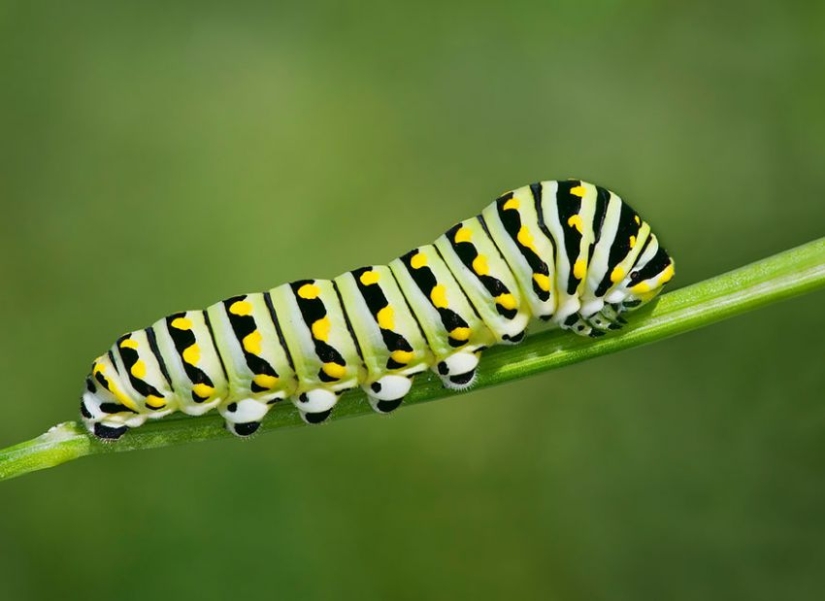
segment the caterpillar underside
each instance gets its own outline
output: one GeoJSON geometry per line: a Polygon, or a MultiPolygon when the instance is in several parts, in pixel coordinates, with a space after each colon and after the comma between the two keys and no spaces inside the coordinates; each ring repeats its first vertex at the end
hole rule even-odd
{"type": "Polygon", "coordinates": [[[149,327],[122,335],[108,352],[94,361],[81,402],[81,414],[89,430],[101,439],[117,439],[130,429],[177,411],[196,416],[215,409],[225,418],[228,429],[239,436],[253,435],[273,404],[289,399],[309,424],[326,420],[343,391],[361,386],[376,411],[384,413],[397,409],[416,374],[431,368],[448,388],[461,389],[472,385],[483,348],[520,342],[531,319],[550,321],[581,336],[597,337],[623,326],[622,314],[652,299],[674,275],[674,263],[638,214],[611,191],[577,180],[539,182],[504,194],[476,216],[454,226],[433,244],[419,247],[385,265],[362,267],[329,280],[301,280],[260,293],[239,295],[206,308],[172,314],[149,327]]]}

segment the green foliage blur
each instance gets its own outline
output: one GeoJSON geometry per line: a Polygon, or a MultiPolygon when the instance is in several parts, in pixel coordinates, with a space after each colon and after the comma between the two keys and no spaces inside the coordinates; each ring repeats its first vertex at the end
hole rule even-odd
{"type": "MultiPolygon", "coordinates": [[[[165,314],[304,277],[330,277],[356,266],[387,261],[473,214],[503,191],[541,179],[581,177],[615,189],[649,220],[677,261],[676,287],[695,282],[825,234],[825,11],[820,3],[740,1],[444,2],[29,2],[4,0],[0,10],[0,448],[35,436],[57,422],[75,419],[81,383],[91,361],[122,332],[144,326],[165,314]]],[[[825,428],[822,294],[814,294],[675,339],[506,386],[406,410],[256,438],[86,459],[0,485],[0,599],[556,599],[560,600],[819,599],[825,589],[825,428]]]]}

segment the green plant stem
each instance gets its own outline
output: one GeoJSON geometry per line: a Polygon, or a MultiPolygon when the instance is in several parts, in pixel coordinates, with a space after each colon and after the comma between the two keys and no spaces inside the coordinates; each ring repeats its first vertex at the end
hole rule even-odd
{"type": "MultiPolygon", "coordinates": [[[[784,299],[800,295],[825,286],[825,237],[720,276],[668,293],[633,314],[628,325],[621,331],[599,339],[586,339],[556,329],[537,333],[518,346],[500,346],[485,352],[473,391],[680,334],[784,299]]],[[[69,422],[58,425],[39,437],[0,451],[0,481],[89,455],[147,449],[203,440],[233,437],[223,429],[223,419],[213,412],[203,417],[170,417],[147,424],[130,432],[117,442],[104,443],[89,435],[81,424],[69,422]]],[[[443,389],[439,379],[428,373],[418,377],[404,404],[408,405],[459,394],[443,389]]],[[[290,403],[280,403],[271,410],[260,431],[304,425],[290,403]]],[[[330,419],[372,413],[365,396],[360,390],[345,393],[330,419]]]]}

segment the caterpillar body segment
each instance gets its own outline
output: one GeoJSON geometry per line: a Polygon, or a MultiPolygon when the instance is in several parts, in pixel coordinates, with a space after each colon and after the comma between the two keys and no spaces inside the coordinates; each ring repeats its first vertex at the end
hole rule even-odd
{"type": "Polygon", "coordinates": [[[308,424],[325,421],[343,392],[361,386],[376,411],[386,414],[399,406],[416,374],[431,368],[448,388],[461,389],[472,385],[483,349],[496,344],[520,343],[531,319],[541,319],[583,336],[597,337],[622,327],[625,313],[651,300],[674,275],[674,263],[642,218],[615,193],[579,180],[537,182],[502,195],[477,216],[458,223],[430,245],[421,246],[386,264],[361,267],[330,280],[310,279],[285,284],[265,292],[240,295],[216,303],[206,309],[176,313],[118,339],[108,352],[95,360],[81,399],[81,417],[98,438],[113,440],[150,419],[158,419],[177,411],[196,416],[217,409],[231,432],[244,437],[255,433],[272,405],[289,400],[308,424]]]}
{"type": "Polygon", "coordinates": [[[367,266],[340,275],[334,281],[347,309],[347,316],[360,351],[365,373],[360,385],[367,395],[373,408],[378,412],[386,413],[395,409],[409,390],[412,376],[427,369],[432,361],[432,355],[418,323],[389,267],[385,266],[367,266]]]}

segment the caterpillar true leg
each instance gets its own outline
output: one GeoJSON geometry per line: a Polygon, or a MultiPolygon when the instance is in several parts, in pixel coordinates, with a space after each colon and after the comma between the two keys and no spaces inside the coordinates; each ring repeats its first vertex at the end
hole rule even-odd
{"type": "Polygon", "coordinates": [[[258,430],[272,404],[289,398],[307,423],[320,423],[328,417],[343,392],[360,386],[377,412],[385,413],[396,409],[409,391],[413,375],[431,368],[449,389],[465,389],[474,383],[482,349],[493,345],[519,343],[531,319],[542,319],[582,336],[599,337],[626,324],[623,315],[651,300],[674,275],[673,262],[645,221],[614,192],[577,180],[539,182],[505,193],[476,216],[456,224],[432,244],[420,246],[385,265],[364,266],[331,279],[304,279],[261,292],[234,296],[202,310],[176,312],[144,329],[127,333],[94,362],[81,400],[81,415],[89,430],[100,439],[114,440],[146,422],[177,411],[198,416],[217,408],[232,433],[246,437],[258,430]]]}

